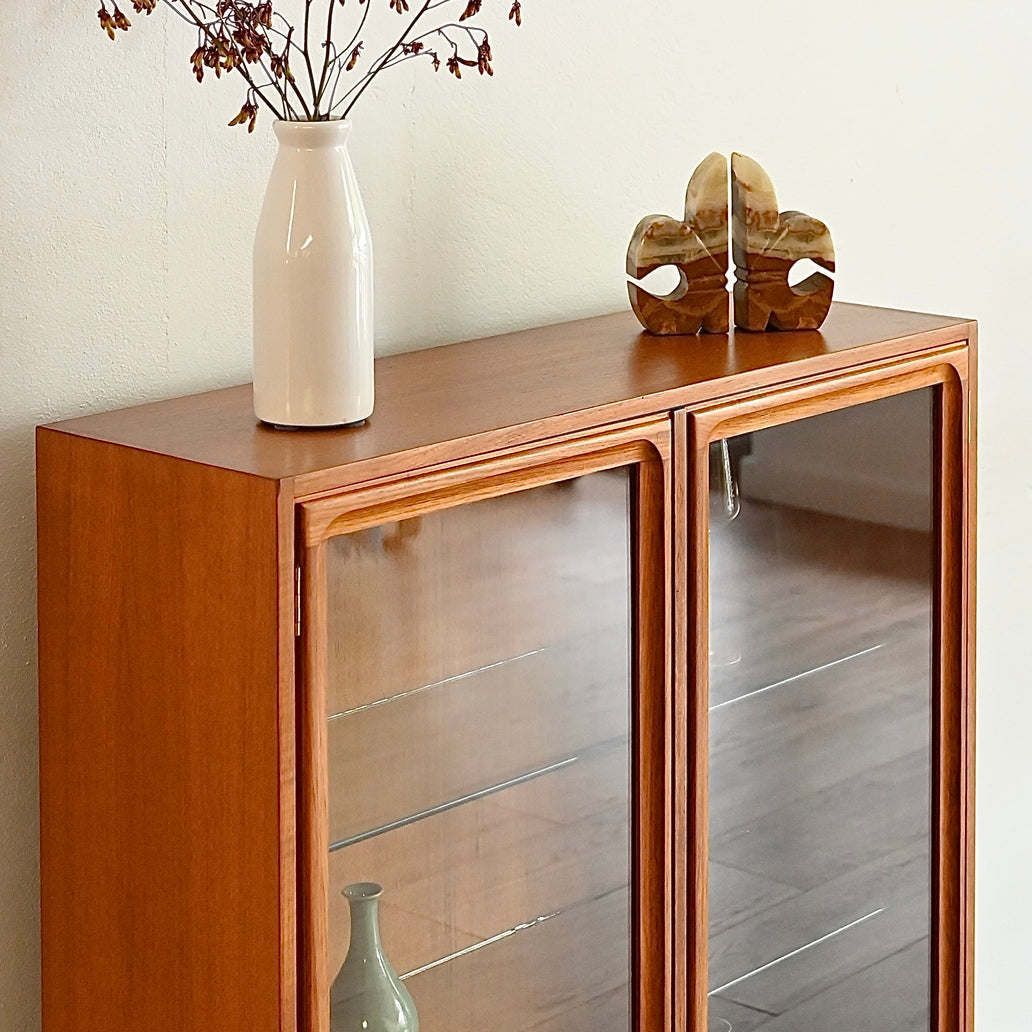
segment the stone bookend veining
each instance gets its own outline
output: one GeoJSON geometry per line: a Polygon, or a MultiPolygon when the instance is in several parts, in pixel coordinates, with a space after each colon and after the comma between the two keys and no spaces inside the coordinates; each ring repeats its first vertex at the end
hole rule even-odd
{"type": "Polygon", "coordinates": [[[726,285],[728,266],[728,174],[726,157],[712,152],[695,170],[687,187],[684,221],[662,216],[648,216],[638,224],[629,244],[626,263],[627,276],[640,280],[655,270],[668,265],[676,267],[679,273],[679,285],[669,295],[656,297],[637,283],[627,282],[632,309],[644,327],[654,334],[727,333],[729,328],[729,306],[726,285]]]}
{"type": "Polygon", "coordinates": [[[772,181],[757,161],[745,155],[734,153],[731,160],[732,244],[736,273],[734,292],[734,320],[737,327],[748,331],[818,329],[830,311],[834,284],[832,279],[817,272],[794,287],[788,283],[789,270],[798,260],[809,259],[828,271],[835,271],[835,255],[830,233],[824,222],[798,211],[780,212],[772,181]]]}

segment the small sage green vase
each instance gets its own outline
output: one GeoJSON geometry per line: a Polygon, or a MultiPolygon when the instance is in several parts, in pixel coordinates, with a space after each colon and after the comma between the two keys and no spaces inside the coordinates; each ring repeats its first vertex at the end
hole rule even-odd
{"type": "Polygon", "coordinates": [[[385,956],[381,944],[378,919],[378,902],[383,890],[380,885],[373,883],[356,883],[346,887],[343,892],[349,903],[351,923],[350,945],[346,959],[331,988],[331,1032],[418,1032],[419,1023],[414,1001],[385,956]]]}

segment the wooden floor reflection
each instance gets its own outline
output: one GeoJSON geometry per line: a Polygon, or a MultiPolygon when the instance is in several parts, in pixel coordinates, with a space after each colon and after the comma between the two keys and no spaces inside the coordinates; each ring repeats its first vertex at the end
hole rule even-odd
{"type": "Polygon", "coordinates": [[[329,746],[331,855],[329,967],[334,974],[346,955],[350,919],[340,890],[351,881],[374,880],[385,886],[380,915],[385,949],[415,999],[423,1032],[628,1032],[630,1027],[631,575],[629,476],[622,469],[427,516],[401,534],[401,525],[339,539],[330,551],[329,746]]]}
{"type": "Polygon", "coordinates": [[[711,538],[710,849],[710,1032],[810,1032],[815,1029],[873,1032],[922,1032],[928,1028],[929,802],[931,543],[926,534],[746,502],[738,519],[714,530],[711,538]]]}
{"type": "MultiPolygon", "coordinates": [[[[424,519],[410,533],[368,532],[336,547],[331,568],[330,741],[332,834],[345,844],[330,855],[330,969],[335,974],[348,948],[348,914],[339,890],[354,880],[382,882],[384,946],[417,1002],[424,1032],[627,1032],[630,1028],[630,792],[629,513],[626,475],[606,474],[424,519]],[[415,621],[423,609],[435,613],[432,623],[415,621]]],[[[917,533],[746,502],[739,518],[712,533],[710,1031],[739,1032],[928,1032],[930,540],[917,533]]]]}

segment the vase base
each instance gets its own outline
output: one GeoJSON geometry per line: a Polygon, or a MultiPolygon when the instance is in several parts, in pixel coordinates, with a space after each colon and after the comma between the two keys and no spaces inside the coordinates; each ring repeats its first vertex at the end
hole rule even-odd
{"type": "Polygon", "coordinates": [[[260,419],[259,421],[262,425],[275,430],[287,431],[322,430],[334,430],[356,428],[366,425],[367,419],[335,424],[307,425],[294,425],[274,422],[260,419]]]}

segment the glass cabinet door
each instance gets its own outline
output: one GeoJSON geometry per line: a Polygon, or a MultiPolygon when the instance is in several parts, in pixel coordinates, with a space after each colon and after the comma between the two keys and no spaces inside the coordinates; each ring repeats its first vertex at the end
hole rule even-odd
{"type": "Polygon", "coordinates": [[[928,388],[716,441],[709,445],[708,1002],[710,1032],[814,1032],[926,1032],[931,1028],[933,747],[936,572],[935,388],[928,388]]]}
{"type": "Polygon", "coordinates": [[[632,795],[637,773],[635,466],[624,466],[329,537],[324,546],[325,626],[325,738],[327,835],[325,980],[332,1032],[363,1028],[356,979],[344,959],[370,929],[350,896],[377,896],[380,947],[412,1000],[423,1032],[630,1032],[634,1029],[635,915],[640,903],[634,875],[639,814],[632,795]]]}

